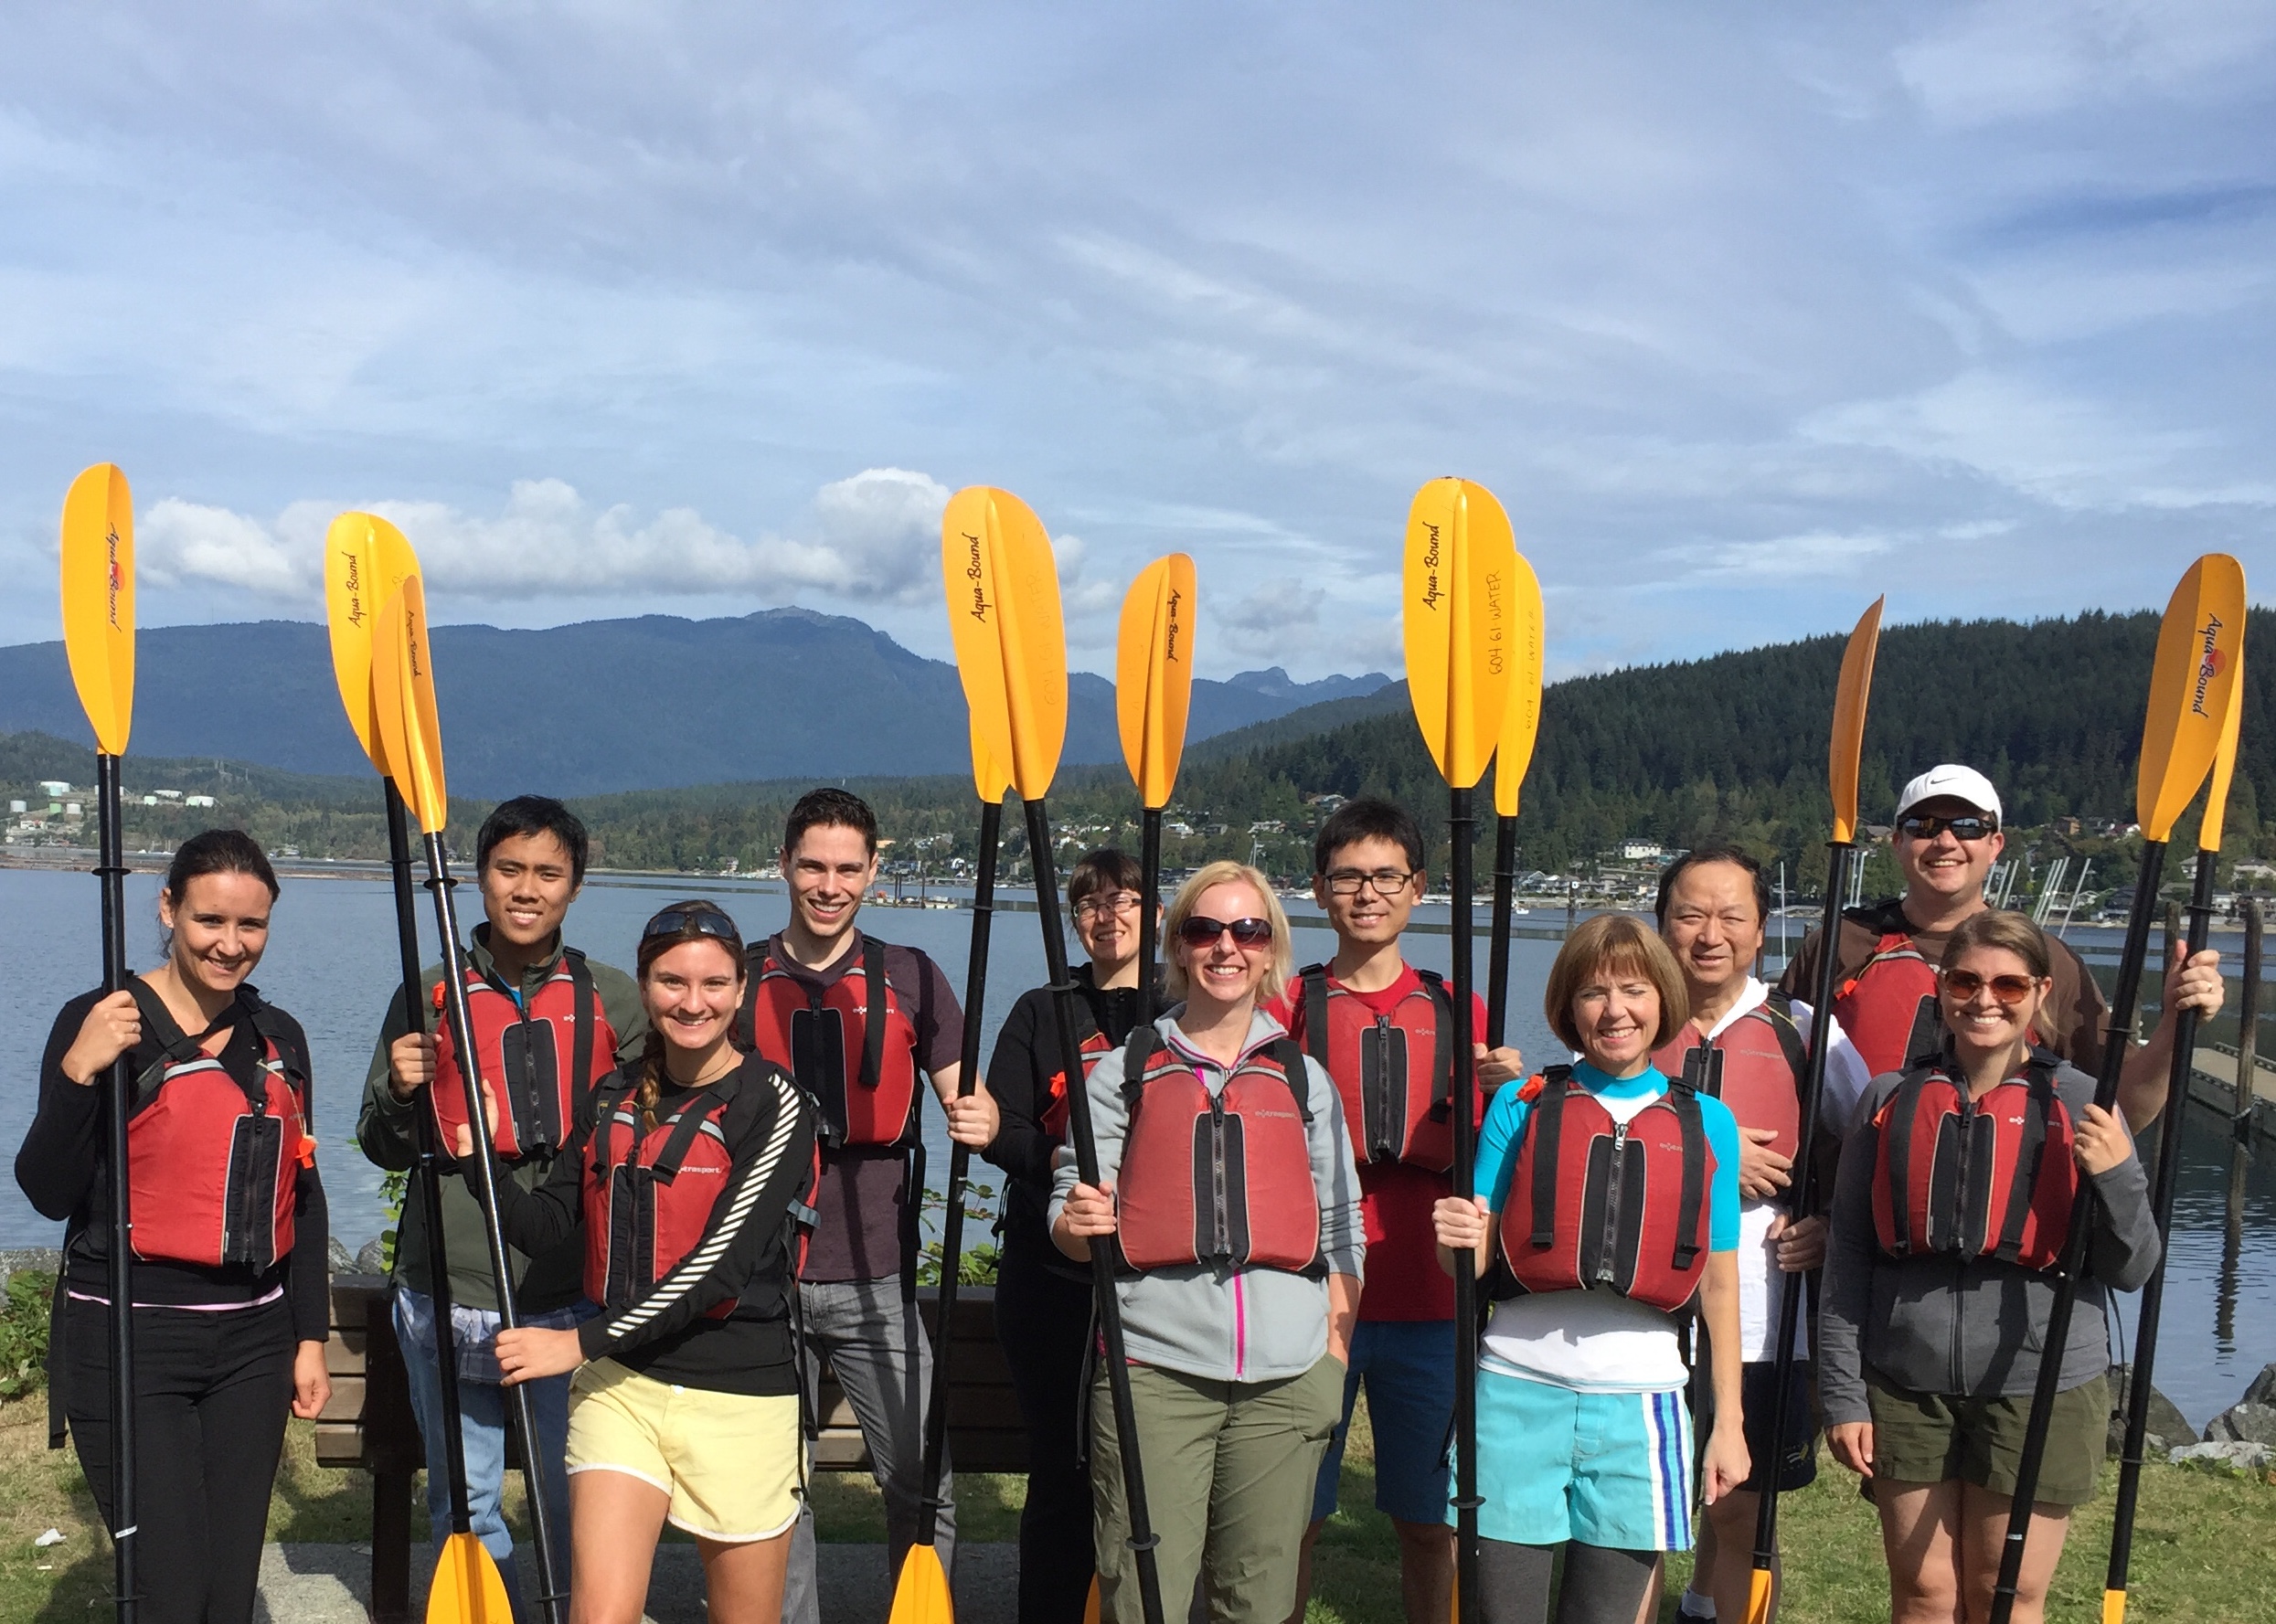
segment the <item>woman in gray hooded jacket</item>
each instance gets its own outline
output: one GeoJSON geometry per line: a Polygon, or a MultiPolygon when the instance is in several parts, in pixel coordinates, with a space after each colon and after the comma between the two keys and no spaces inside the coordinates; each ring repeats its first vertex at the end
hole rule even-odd
{"type": "MultiPolygon", "coordinates": [[[[1168,994],[1185,1001],[1099,1060],[1088,1080],[1101,1185],[1080,1183],[1071,1147],[1058,1152],[1051,1208],[1052,1239],[1070,1258],[1088,1258],[1091,1245],[1113,1245],[1123,1274],[1118,1289],[1164,1604],[1181,1616],[1197,1574],[1205,1574],[1213,1624],[1282,1624],[1291,1610],[1314,1479],[1341,1408],[1348,1343],[1360,1294],[1365,1240],[1351,1142],[1334,1081],[1260,1007],[1282,990],[1292,964],[1287,919],[1262,874],[1235,863],[1207,865],[1182,887],[1166,916],[1168,994]]],[[[1092,1392],[1092,1489],[1102,1616],[1134,1620],[1140,1609],[1112,1413],[1102,1370],[1092,1392]]]]}
{"type": "Polygon", "coordinates": [[[2015,1611],[2015,1624],[2037,1624],[2073,1506],[2092,1498],[2109,1415],[2106,1291],[2137,1289],[2153,1270],[2160,1249],[2143,1168],[2122,1120],[2093,1104],[2094,1081],[2047,1050],[2050,953],[2045,935],[2021,914],[1986,909],[1957,926],[1944,952],[1937,993],[1946,1039],[1941,1057],[1874,1080],[1843,1152],[1834,1204],[1820,1333],[1821,1394],[1835,1456],[1867,1478],[1881,1519],[1896,1621],[1982,1618],[1989,1607],[2057,1279],[2073,1196],[2081,1180],[2094,1189],[2094,1229],[2061,1366],[2061,1387],[2043,1460],[2015,1611]]]}

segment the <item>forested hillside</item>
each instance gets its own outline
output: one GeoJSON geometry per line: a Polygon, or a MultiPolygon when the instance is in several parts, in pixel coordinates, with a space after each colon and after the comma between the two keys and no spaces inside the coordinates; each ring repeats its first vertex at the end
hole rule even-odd
{"type": "MultiPolygon", "coordinates": [[[[1563,871],[1631,834],[1686,847],[1714,836],[1737,840],[1806,880],[1820,871],[1829,812],[1824,783],[1825,737],[1843,640],[1828,638],[1566,681],[1546,691],[1537,748],[1525,784],[1520,828],[1526,866],[1563,871]]],[[[2158,622],[2145,612],[2037,622],[1949,622],[1892,628],[1883,635],[1866,740],[1860,813],[1868,823],[1888,822],[1903,779],[1941,759],[1977,764],[2003,788],[2011,825],[2041,825],[2069,815],[2090,823],[2072,844],[2110,882],[2132,872],[2122,844],[2096,840],[2093,823],[2132,819],[2134,758],[2158,622]]],[[[1279,874],[1303,873],[1320,794],[1388,793],[1420,811],[1441,861],[1444,795],[1398,689],[1301,710],[1190,749],[1171,818],[1194,829],[1165,843],[1170,864],[1258,854],[1279,874]]],[[[812,779],[592,796],[577,801],[594,829],[601,862],[611,866],[698,869],[768,865],[789,802],[812,779]]],[[[127,784],[216,791],[219,816],[310,855],[379,855],[385,844],[369,780],[306,779],[228,763],[128,758],[127,784]]],[[[2247,708],[2225,851],[2276,856],[2276,610],[2253,610],[2248,634],[2247,708]]],[[[846,780],[875,800],[899,858],[921,858],[937,873],[952,855],[970,855],[973,815],[968,775],[846,780]]],[[[1120,767],[1068,767],[1052,795],[1056,825],[1079,839],[1134,838],[1133,794],[1120,767]]],[[[50,738],[0,738],[0,779],[15,795],[27,779],[91,777],[91,755],[50,738]]],[[[129,841],[178,838],[182,810],[129,807],[129,841]]],[[[484,803],[454,799],[453,841],[466,846],[484,803]]],[[[1483,829],[1490,827],[1490,779],[1478,796],[1483,829]]],[[[2194,840],[2193,816],[2176,840],[2194,840]]]]}

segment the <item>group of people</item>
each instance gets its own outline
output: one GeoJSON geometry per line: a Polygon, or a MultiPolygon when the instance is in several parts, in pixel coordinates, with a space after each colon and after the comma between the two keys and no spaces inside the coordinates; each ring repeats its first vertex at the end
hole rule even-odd
{"type": "MultiPolygon", "coordinates": [[[[2221,1004],[2214,954],[2168,966],[2160,1026],[2128,1060],[2115,1113],[2092,1104],[2103,1004],[2077,956],[1983,894],[2003,841],[1996,790],[1972,770],[1941,766],[1906,786],[1892,838],[1906,892],[1807,940],[1774,988],[1756,977],[1769,902],[1760,865],[1728,846],[1690,851],[1664,869],[1653,924],[1608,913],[1570,931],[1546,982],[1543,1014],[1567,1056],[1530,1071],[1517,1050],[1476,1041],[1475,1195],[1453,1191],[1456,1014],[1448,987],[1401,946],[1425,884],[1423,836],[1409,812],[1373,798],[1342,804],[1317,833],[1312,885],[1336,950],[1301,971],[1274,888],[1246,865],[1207,865],[1168,903],[1160,986],[1141,977],[1142,870],[1119,850],[1091,851],[1069,873],[1080,1056],[1062,1056],[1050,988],[1022,995],[968,1091],[958,997],[931,959],[859,929],[879,849],[871,809],[843,789],[814,790],[792,809],[781,851],[789,918],[761,941],[709,901],[675,902],[647,921],[629,975],[583,955],[563,935],[588,857],[585,830],[558,801],[522,796],[495,809],[475,843],[484,923],[388,1008],[365,1088],[358,1143],[411,1181],[396,1247],[395,1321],[426,1447],[435,1536],[449,1530],[440,1345],[452,1345],[474,1527],[518,1593],[566,1586],[578,1624],[637,1620],[665,1523],[697,1542],[714,1619],[819,1624],[806,1440],[825,1363],[855,1411],[883,1495],[893,1564],[923,1536],[953,1564],[954,1496],[922,1468],[931,1353],[916,1307],[921,1094],[1006,1177],[994,1315],[1030,1443],[1018,1593],[1020,1624],[1078,1624],[1095,1585],[1102,1617],[1136,1624],[1140,1586],[1111,1385],[1127,1376],[1165,1609],[1250,1624],[1301,1620],[1362,1387],[1409,1624],[1443,1624],[1452,1601],[1456,1363],[1474,1340],[1483,1618],[1633,1624],[1655,1604],[1664,1553],[1698,1549],[1684,1617],[1744,1615],[1759,1497],[1814,1478],[1820,1421],[1835,1459],[1864,1480],[1882,1521],[1896,1619],[1977,1619],[1988,1598],[2073,1194],[2087,1181],[2100,1196],[2015,1617],[2037,1620],[2071,1506],[2091,1496],[2108,1409],[2102,1296],[2146,1279],[2159,1247],[2132,1134],[2163,1109],[2174,1013],[2221,1004]],[[519,1575],[501,1500],[511,1386],[533,1398],[532,1459],[566,1571],[519,1575]],[[1104,1368],[1090,1286],[1093,1248],[1111,1247],[1127,1363],[1104,1368]],[[1784,1416],[1772,1417],[1783,1295],[1817,1277],[1784,1416]],[[484,1096],[471,1113],[442,981],[463,977],[484,1096]],[[1099,1177],[1085,1183],[1067,1135],[1070,1089],[1086,1089],[1099,1177]],[[493,1215],[465,1170],[481,1134],[500,1171],[493,1215]],[[1817,1140],[1803,1143],[1804,1073],[1824,1044],[1817,1140]],[[1453,1276],[1484,1281],[1483,1322],[1457,1324],[1453,1276]],[[1831,951],[1839,995],[1823,1014],[1800,998],[1831,951]],[[484,1230],[494,1215],[512,1246],[512,1279],[494,1277],[484,1230]]],[[[183,843],[160,894],[165,959],[124,992],[80,996],[58,1014],[16,1176],[37,1210],[68,1225],[50,1366],[52,1400],[106,1517],[111,1508],[105,1073],[127,1058],[144,1619],[247,1619],[284,1419],[324,1406],[325,1219],[302,1028],[251,988],[278,884],[251,840],[218,830],[183,843]]]]}

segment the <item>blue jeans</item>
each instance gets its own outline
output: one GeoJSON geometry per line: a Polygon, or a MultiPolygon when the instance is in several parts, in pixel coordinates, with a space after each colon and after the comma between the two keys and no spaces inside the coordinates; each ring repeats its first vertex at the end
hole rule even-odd
{"type": "MultiPolygon", "coordinates": [[[[463,1458],[473,1528],[499,1566],[519,1619],[526,1618],[511,1536],[501,1512],[508,1403],[493,1350],[500,1321],[495,1312],[456,1306],[452,1312],[463,1458]]],[[[428,1462],[427,1498],[433,1542],[438,1549],[451,1532],[450,1492],[443,1433],[442,1396],[431,1298],[399,1286],[395,1290],[395,1327],[404,1355],[412,1406],[419,1421],[428,1462]]],[[[534,1446],[553,1534],[558,1587],[567,1592],[570,1540],[565,1457],[569,1376],[562,1375],[528,1384],[537,1436],[534,1446]]],[[[525,1319],[523,1324],[549,1329],[572,1328],[595,1311],[589,1303],[525,1319]]]]}

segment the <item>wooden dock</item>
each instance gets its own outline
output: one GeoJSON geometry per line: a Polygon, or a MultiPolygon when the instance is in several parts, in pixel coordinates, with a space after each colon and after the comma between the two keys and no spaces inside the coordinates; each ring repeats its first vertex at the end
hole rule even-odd
{"type": "MultiPolygon", "coordinates": [[[[2197,1044],[2193,1058],[2190,1093],[2195,1101],[2228,1115],[2236,1110],[2236,1085],[2239,1054],[2233,1046],[2206,1042],[2197,1044]]],[[[2251,1112],[2256,1133],[2276,1140],[2276,1065],[2263,1055],[2256,1056],[2251,1112]]]]}

